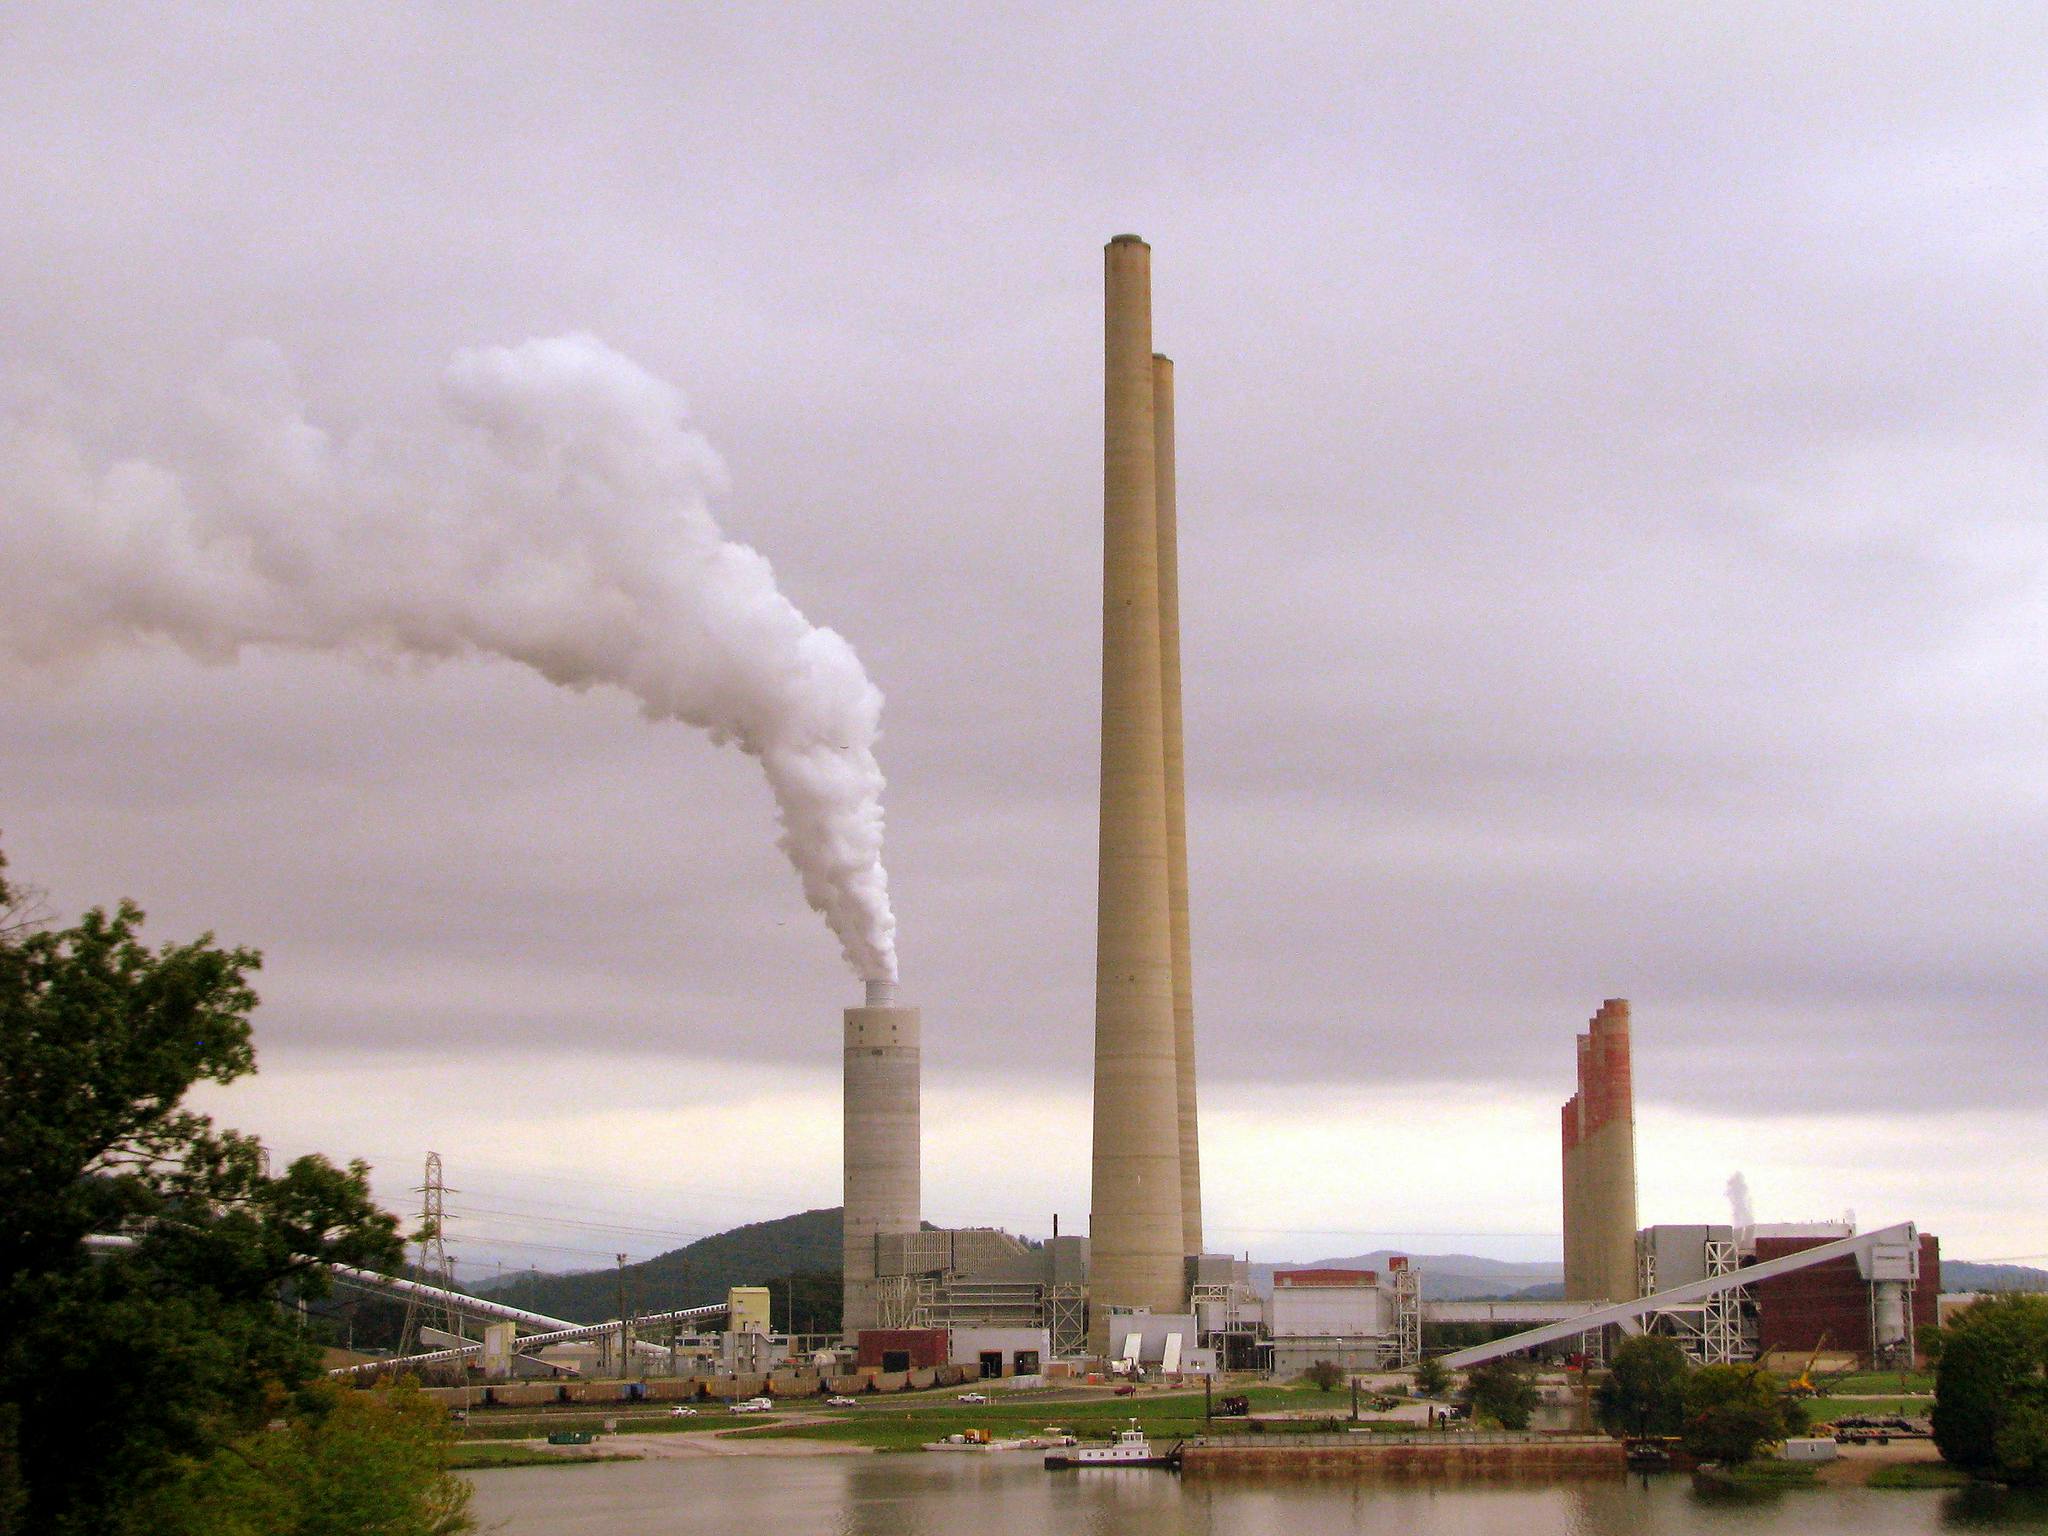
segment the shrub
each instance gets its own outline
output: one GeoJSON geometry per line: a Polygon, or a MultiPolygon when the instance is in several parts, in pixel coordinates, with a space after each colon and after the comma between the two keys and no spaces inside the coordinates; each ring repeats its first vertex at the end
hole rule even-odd
{"type": "Polygon", "coordinates": [[[1933,1430],[1936,1446],[1946,1462],[1982,1476],[1993,1476],[2023,1486],[2048,1486],[2048,1346],[2048,1296],[2008,1293],[1987,1298],[1964,1310],[1943,1332],[1943,1348],[1936,1376],[1933,1430]]]}
{"type": "Polygon", "coordinates": [[[1309,1384],[1326,1393],[1332,1391],[1345,1380],[1346,1374],[1342,1368],[1333,1362],[1325,1360],[1317,1360],[1303,1374],[1303,1379],[1309,1384]]]}
{"type": "Polygon", "coordinates": [[[1475,1367],[1468,1373],[1462,1396],[1471,1407],[1475,1420],[1486,1419],[1513,1431],[1527,1428],[1540,1399],[1523,1363],[1511,1358],[1501,1358],[1475,1367]]]}
{"type": "Polygon", "coordinates": [[[1764,1445],[1783,1438],[1804,1418],[1790,1414],[1775,1377],[1751,1364],[1706,1366],[1692,1373],[1685,1387],[1685,1416],[1682,1435],[1686,1449],[1696,1457],[1733,1466],[1749,1462],[1764,1445]]]}
{"type": "Polygon", "coordinates": [[[1687,1385],[1692,1369],[1679,1345],[1667,1337],[1645,1334],[1625,1340],[1616,1351],[1608,1374],[1595,1393],[1595,1407],[1601,1427],[1618,1436],[1670,1436],[1680,1434],[1684,1427],[1687,1385]]]}

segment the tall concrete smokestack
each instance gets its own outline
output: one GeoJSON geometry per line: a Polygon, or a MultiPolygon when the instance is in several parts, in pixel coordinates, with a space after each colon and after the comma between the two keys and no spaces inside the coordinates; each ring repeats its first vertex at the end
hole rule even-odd
{"type": "Polygon", "coordinates": [[[849,1334],[882,1326],[879,1290],[876,1281],[878,1237],[916,1233],[920,1220],[920,1124],[921,1018],[918,1009],[898,1006],[895,982],[868,980],[863,1006],[844,1011],[843,1108],[843,1329],[849,1334]]]}
{"type": "Polygon", "coordinates": [[[1108,1308],[1121,1305],[1173,1312],[1183,1305],[1183,1200],[1164,752],[1149,249],[1136,235],[1119,235],[1105,248],[1106,302],[1104,618],[1094,1105],[1090,1244],[1091,1348],[1106,1346],[1108,1308]]]}
{"type": "Polygon", "coordinates": [[[1638,1295],[1635,1243],[1637,1220],[1630,1022],[1630,1005],[1625,999],[1606,1000],[1583,1035],[1577,1036],[1577,1091],[1562,1107],[1564,1255],[1567,1300],[1630,1300],[1638,1295]]]}
{"type": "Polygon", "coordinates": [[[1183,1253],[1203,1253],[1203,1238],[1192,983],[1178,583],[1174,377],[1171,359],[1153,355],[1153,394],[1156,534],[1158,570],[1163,745],[1167,824],[1169,911],[1176,1052],[1183,1253]]]}

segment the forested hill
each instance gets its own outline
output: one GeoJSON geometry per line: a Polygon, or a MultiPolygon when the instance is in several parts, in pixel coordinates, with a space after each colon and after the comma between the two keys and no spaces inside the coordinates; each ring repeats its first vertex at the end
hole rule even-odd
{"type": "Polygon", "coordinates": [[[2048,1270],[2010,1264],[1987,1264],[1944,1259],[1941,1265],[1941,1285],[1944,1292],[2048,1291],[2048,1270]]]}
{"type": "MultiPolygon", "coordinates": [[[[733,1285],[760,1285],[798,1274],[815,1279],[830,1274],[831,1285],[805,1286],[797,1304],[804,1328],[836,1327],[842,1247],[840,1208],[811,1211],[732,1229],[623,1269],[631,1309],[643,1313],[720,1302],[733,1285]],[[811,1309],[824,1310],[829,1295],[830,1320],[808,1316],[811,1309]]],[[[507,1303],[577,1322],[602,1322],[618,1316],[619,1270],[610,1269],[578,1273],[513,1276],[477,1291],[507,1303]]],[[[776,1324],[782,1327],[787,1288],[775,1285],[776,1324]]]]}

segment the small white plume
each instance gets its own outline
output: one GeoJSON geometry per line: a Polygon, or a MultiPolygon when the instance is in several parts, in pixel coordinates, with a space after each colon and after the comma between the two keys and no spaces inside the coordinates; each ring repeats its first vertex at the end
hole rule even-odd
{"type": "Polygon", "coordinates": [[[566,687],[616,686],[637,699],[648,718],[689,723],[759,759],[778,807],[782,846],[859,976],[895,979],[894,926],[881,859],[883,778],[874,755],[882,700],[848,642],[812,625],[778,589],[766,558],[721,534],[708,500],[724,483],[719,457],[688,423],[681,394],[590,336],[573,335],[459,353],[445,374],[438,419],[408,435],[334,440],[308,420],[283,357],[267,343],[242,344],[200,392],[199,450],[173,468],[136,460],[95,467],[68,434],[38,424],[0,420],[0,647],[34,664],[63,661],[110,647],[165,640],[211,662],[256,645],[431,659],[482,653],[507,657],[566,687]]]}
{"type": "Polygon", "coordinates": [[[1732,1225],[1738,1229],[1750,1228],[1756,1224],[1749,1188],[1745,1176],[1738,1170],[1728,1180],[1725,1189],[1726,1197],[1730,1204],[1732,1225]]]}

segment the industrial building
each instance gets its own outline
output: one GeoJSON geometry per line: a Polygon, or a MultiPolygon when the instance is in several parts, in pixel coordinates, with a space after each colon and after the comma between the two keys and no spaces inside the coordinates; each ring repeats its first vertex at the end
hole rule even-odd
{"type": "MultiPolygon", "coordinates": [[[[1940,1284],[1939,1239],[1921,1232],[1916,1241],[1887,1245],[1864,1255],[1846,1255],[1751,1286],[1756,1316],[1755,1354],[1769,1363],[1780,1363],[1775,1357],[1805,1357],[1824,1350],[1841,1351],[1877,1368],[1908,1368],[1922,1358],[1922,1336],[1937,1325],[1940,1284]]],[[[1755,1263],[1807,1252],[1830,1240],[1827,1233],[1760,1226],[1751,1230],[1750,1256],[1755,1263]]]]}
{"type": "Polygon", "coordinates": [[[878,1244],[876,1293],[884,1326],[955,1329],[983,1327],[1044,1330],[1054,1357],[1075,1357],[1084,1351],[1089,1240],[1079,1236],[1057,1236],[1035,1245],[991,1227],[925,1230],[882,1238],[878,1244]]]}
{"type": "Polygon", "coordinates": [[[1271,1300],[1270,1365],[1276,1376],[1297,1376],[1321,1360],[1350,1371],[1369,1371],[1416,1357],[1404,1352],[1403,1339],[1411,1330],[1419,1342],[1420,1298],[1415,1276],[1399,1258],[1384,1284],[1377,1270],[1315,1268],[1276,1272],[1271,1300]]]}

